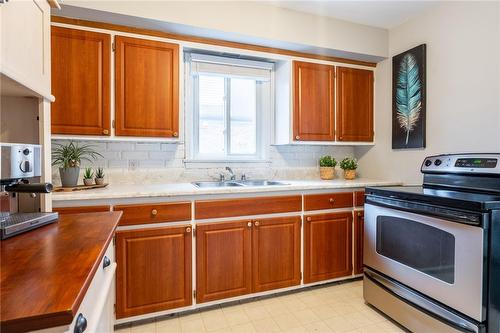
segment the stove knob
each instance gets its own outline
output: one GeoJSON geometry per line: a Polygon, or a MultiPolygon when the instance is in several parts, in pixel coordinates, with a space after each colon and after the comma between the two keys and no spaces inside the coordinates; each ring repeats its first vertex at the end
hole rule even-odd
{"type": "Polygon", "coordinates": [[[434,165],[437,166],[441,165],[442,163],[443,162],[439,159],[437,159],[434,161],[434,165]]]}
{"type": "Polygon", "coordinates": [[[425,162],[425,166],[428,167],[432,164],[432,161],[430,160],[426,160],[425,162]]]}
{"type": "Polygon", "coordinates": [[[26,148],[23,150],[23,154],[25,155],[29,155],[30,152],[28,148],[26,148]]]}

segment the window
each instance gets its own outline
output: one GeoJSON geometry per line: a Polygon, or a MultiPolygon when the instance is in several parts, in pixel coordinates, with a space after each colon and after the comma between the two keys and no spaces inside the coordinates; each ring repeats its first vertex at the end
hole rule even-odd
{"type": "Polygon", "coordinates": [[[270,116],[271,96],[271,81],[272,63],[192,53],[188,55],[189,74],[187,85],[191,92],[189,112],[192,111],[191,137],[193,141],[190,146],[192,151],[190,155],[192,160],[211,161],[215,160],[226,161],[261,160],[265,158],[264,153],[267,141],[270,116]]]}

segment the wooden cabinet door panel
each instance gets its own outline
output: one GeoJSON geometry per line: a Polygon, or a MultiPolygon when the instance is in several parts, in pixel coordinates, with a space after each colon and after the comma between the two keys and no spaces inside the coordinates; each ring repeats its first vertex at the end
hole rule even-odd
{"type": "Polygon", "coordinates": [[[191,226],[158,228],[143,230],[117,231],[116,236],[117,282],[116,290],[117,292],[116,313],[117,318],[121,318],[159,311],[190,305],[192,301],[191,273],[192,271],[191,262],[191,226]]]}
{"type": "Polygon", "coordinates": [[[336,137],[337,141],[365,141],[369,142],[373,141],[373,71],[342,67],[337,67],[336,87],[337,91],[336,101],[337,105],[336,122],[336,137]]]}
{"type": "Polygon", "coordinates": [[[265,219],[259,219],[254,222],[252,238],[253,248],[253,291],[258,292],[273,289],[288,287],[300,284],[300,226],[301,218],[297,216],[295,217],[284,217],[265,219]]]}
{"type": "Polygon", "coordinates": [[[61,207],[53,208],[53,212],[57,212],[60,214],[58,215],[71,214],[91,213],[96,212],[104,212],[104,211],[108,212],[112,209],[110,205],[99,205],[97,206],[83,206],[65,207],[61,207]]]}
{"type": "Polygon", "coordinates": [[[354,252],[355,250],[354,257],[354,274],[363,274],[363,250],[364,228],[364,211],[356,211],[354,221],[354,252]]]}
{"type": "Polygon", "coordinates": [[[176,44],[118,36],[115,39],[116,48],[115,57],[115,93],[116,135],[123,136],[178,137],[179,89],[179,48],[176,44]]]}
{"type": "Polygon", "coordinates": [[[53,134],[104,135],[110,135],[110,48],[111,42],[110,35],[101,33],[65,28],[52,26],[51,31],[52,93],[55,97],[55,101],[51,106],[51,128],[53,134]]]}
{"type": "Polygon", "coordinates": [[[197,226],[196,244],[197,262],[197,302],[199,303],[247,294],[252,291],[251,261],[251,227],[252,225],[250,221],[240,221],[236,222],[203,224],[197,226]]]}
{"type": "Polygon", "coordinates": [[[307,283],[336,278],[350,275],[352,271],[352,243],[351,239],[352,235],[352,212],[313,215],[307,216],[304,229],[304,282],[307,283]]]}
{"type": "Polygon", "coordinates": [[[334,66],[304,62],[294,61],[293,64],[294,108],[293,115],[294,140],[307,141],[334,141],[334,66]]]}

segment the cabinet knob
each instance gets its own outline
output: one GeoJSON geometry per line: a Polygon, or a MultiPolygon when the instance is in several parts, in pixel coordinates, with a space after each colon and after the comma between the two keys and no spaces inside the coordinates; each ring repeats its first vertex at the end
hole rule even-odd
{"type": "Polygon", "coordinates": [[[191,232],[191,228],[189,227],[186,228],[186,233],[190,233],[191,232]]]}
{"type": "Polygon", "coordinates": [[[248,222],[247,225],[249,228],[252,227],[252,222],[248,222]]]}
{"type": "Polygon", "coordinates": [[[106,255],[103,260],[103,269],[111,265],[111,261],[106,255]]]}
{"type": "Polygon", "coordinates": [[[339,140],[343,140],[343,136],[339,136],[339,140]]]}
{"type": "Polygon", "coordinates": [[[260,224],[260,222],[259,221],[255,221],[254,224],[255,226],[259,226],[260,224]]]}
{"type": "Polygon", "coordinates": [[[362,213],[361,215],[361,212],[357,212],[357,216],[360,217],[361,217],[362,213]]]}
{"type": "Polygon", "coordinates": [[[332,203],[336,202],[335,201],[335,199],[333,198],[329,198],[329,202],[332,203]]]}
{"type": "Polygon", "coordinates": [[[105,135],[108,135],[109,134],[109,130],[105,129],[101,132],[105,135]]]}
{"type": "Polygon", "coordinates": [[[299,140],[300,138],[300,136],[298,135],[294,137],[296,138],[294,139],[299,140]]]}
{"type": "Polygon", "coordinates": [[[178,132],[173,132],[173,137],[177,137],[178,136],[178,132]]]}
{"type": "Polygon", "coordinates": [[[159,212],[155,209],[152,209],[151,214],[152,216],[156,216],[158,213],[159,212]]]}
{"type": "Polygon", "coordinates": [[[306,219],[307,221],[311,221],[313,219],[311,217],[307,217],[306,219]]]}
{"type": "Polygon", "coordinates": [[[84,317],[82,313],[80,313],[77,317],[74,328],[73,333],[82,333],[86,330],[87,326],[87,321],[85,317],[84,317]]]}

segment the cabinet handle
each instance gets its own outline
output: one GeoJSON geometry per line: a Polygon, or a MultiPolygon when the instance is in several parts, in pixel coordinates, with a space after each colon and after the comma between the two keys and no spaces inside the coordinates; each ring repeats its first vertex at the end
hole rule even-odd
{"type": "Polygon", "coordinates": [[[361,215],[361,212],[357,212],[357,216],[360,217],[361,217],[362,213],[361,215]]]}
{"type": "Polygon", "coordinates": [[[101,132],[105,135],[108,135],[109,134],[109,130],[105,129],[101,132]]]}
{"type": "Polygon", "coordinates": [[[306,219],[307,221],[311,221],[313,219],[311,217],[307,217],[306,219]]]}
{"type": "Polygon", "coordinates": [[[254,224],[255,226],[259,226],[260,224],[260,222],[259,221],[255,221],[254,224]]]}
{"type": "Polygon", "coordinates": [[[173,132],[173,137],[177,137],[178,136],[178,132],[173,132]]]}
{"type": "Polygon", "coordinates": [[[297,140],[301,139],[300,138],[300,136],[298,135],[294,138],[297,140]]]}
{"type": "Polygon", "coordinates": [[[250,227],[248,228],[252,227],[252,222],[248,222],[247,225],[247,227],[250,227]]]}
{"type": "Polygon", "coordinates": [[[111,261],[106,255],[103,260],[103,269],[111,265],[111,261]]]}
{"type": "Polygon", "coordinates": [[[153,216],[156,216],[158,213],[159,212],[155,209],[154,208],[151,212],[152,217],[153,216]]]}
{"type": "Polygon", "coordinates": [[[87,326],[87,321],[85,317],[84,317],[82,313],[80,313],[77,317],[75,324],[75,326],[73,332],[76,333],[82,333],[86,330],[87,326]]]}
{"type": "Polygon", "coordinates": [[[335,199],[333,198],[329,198],[329,202],[333,204],[335,201],[335,199]]]}
{"type": "Polygon", "coordinates": [[[186,233],[190,233],[191,232],[191,228],[189,227],[186,228],[186,233]]]}

